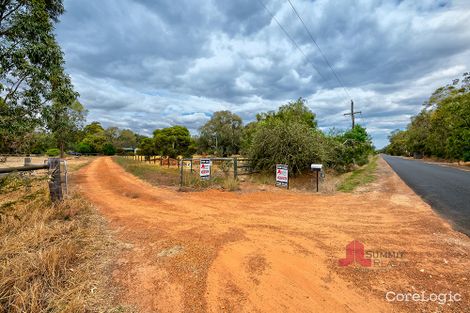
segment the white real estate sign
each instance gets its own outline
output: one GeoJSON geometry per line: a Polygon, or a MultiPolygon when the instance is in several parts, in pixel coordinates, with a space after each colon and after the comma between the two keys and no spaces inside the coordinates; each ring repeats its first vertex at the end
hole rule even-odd
{"type": "Polygon", "coordinates": [[[200,162],[200,177],[203,179],[208,179],[210,178],[211,170],[211,164],[210,159],[201,159],[200,162]]]}
{"type": "Polygon", "coordinates": [[[276,186],[287,187],[288,187],[288,165],[282,164],[277,164],[276,167],[276,186]]]}

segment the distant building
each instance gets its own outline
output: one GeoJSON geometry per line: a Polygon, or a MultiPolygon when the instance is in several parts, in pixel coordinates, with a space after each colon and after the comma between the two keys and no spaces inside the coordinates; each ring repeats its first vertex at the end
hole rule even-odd
{"type": "Polygon", "coordinates": [[[137,148],[130,147],[126,148],[126,147],[121,149],[126,152],[131,152],[135,154],[136,154],[139,149],[137,148]]]}

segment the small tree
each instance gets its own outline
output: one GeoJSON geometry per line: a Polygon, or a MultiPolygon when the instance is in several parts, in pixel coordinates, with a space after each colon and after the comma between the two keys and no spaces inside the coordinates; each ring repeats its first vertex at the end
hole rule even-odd
{"type": "Polygon", "coordinates": [[[115,148],[112,144],[113,143],[108,142],[104,144],[102,150],[103,148],[103,154],[106,155],[114,155],[116,153],[116,149],[115,148]]]}
{"type": "Polygon", "coordinates": [[[154,141],[156,152],[164,156],[168,156],[174,158],[180,155],[186,156],[189,155],[190,151],[191,138],[189,130],[183,126],[174,126],[168,128],[158,129],[154,131],[154,141]]]}
{"type": "Polygon", "coordinates": [[[323,158],[324,152],[321,144],[323,140],[323,135],[316,128],[315,114],[308,109],[304,100],[301,98],[295,102],[289,102],[287,105],[281,106],[277,112],[270,112],[257,115],[258,121],[247,129],[245,140],[249,157],[252,158],[253,166],[258,169],[266,170],[270,170],[274,168],[276,163],[283,163],[288,164],[291,171],[298,174],[305,170],[313,162],[320,162],[323,158]]]}
{"type": "Polygon", "coordinates": [[[155,144],[155,142],[153,138],[143,138],[140,143],[139,146],[139,154],[142,155],[148,156],[157,154],[155,144]]]}
{"type": "Polygon", "coordinates": [[[76,141],[78,137],[80,128],[85,118],[85,114],[86,112],[81,104],[76,100],[69,105],[67,103],[68,100],[59,100],[53,102],[52,106],[46,107],[43,114],[46,120],[48,129],[50,130],[60,150],[60,157],[63,158],[65,149],[68,145],[76,141]]]}
{"type": "Polygon", "coordinates": [[[294,173],[298,174],[306,170],[312,162],[321,162],[322,158],[322,152],[319,138],[322,135],[302,122],[288,122],[280,120],[272,119],[259,126],[253,137],[252,144],[249,150],[249,156],[252,160],[253,167],[256,169],[267,170],[272,170],[277,163],[289,164],[289,169],[294,173]]]}
{"type": "Polygon", "coordinates": [[[212,151],[218,154],[225,156],[239,153],[242,133],[242,119],[237,115],[229,111],[220,111],[214,113],[210,120],[200,128],[199,144],[203,151],[212,151]]]}
{"type": "Polygon", "coordinates": [[[133,148],[137,147],[137,137],[135,133],[132,130],[128,129],[124,129],[119,131],[116,141],[116,146],[119,148],[133,148]]]}
{"type": "Polygon", "coordinates": [[[103,148],[104,144],[108,142],[104,128],[102,127],[100,123],[95,121],[85,126],[83,132],[83,138],[80,143],[82,147],[90,147],[92,153],[99,153],[103,152],[103,148]]]}

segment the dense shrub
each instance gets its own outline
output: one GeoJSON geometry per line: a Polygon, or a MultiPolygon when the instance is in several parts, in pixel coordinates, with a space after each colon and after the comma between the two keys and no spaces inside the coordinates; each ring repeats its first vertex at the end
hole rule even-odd
{"type": "Polygon", "coordinates": [[[322,154],[321,147],[317,138],[319,135],[305,124],[298,122],[287,122],[273,119],[260,125],[254,136],[249,152],[249,156],[253,159],[253,167],[256,169],[268,170],[266,169],[274,169],[277,163],[288,164],[291,170],[295,173],[299,173],[306,169],[313,162],[320,162],[322,158],[322,154]]]}
{"type": "Polygon", "coordinates": [[[363,127],[357,124],[353,130],[326,135],[317,128],[314,114],[306,107],[303,98],[299,100],[280,107],[279,111],[258,114],[258,122],[249,124],[250,129],[245,133],[247,137],[243,139],[247,146],[246,150],[248,155],[252,160],[252,166],[257,170],[272,170],[277,163],[288,164],[291,172],[295,174],[308,170],[311,163],[320,163],[340,171],[347,171],[355,164],[362,165],[368,162],[368,156],[373,150],[371,139],[363,127]]]}
{"type": "Polygon", "coordinates": [[[57,148],[51,148],[46,151],[46,155],[50,157],[52,157],[59,156],[60,154],[60,150],[57,148]]]}
{"type": "Polygon", "coordinates": [[[103,146],[103,154],[106,155],[112,155],[116,154],[116,148],[110,143],[105,143],[103,146]]]}
{"type": "Polygon", "coordinates": [[[81,142],[79,143],[78,143],[76,148],[77,152],[85,154],[92,153],[93,153],[93,150],[91,146],[85,143],[81,142]]]}

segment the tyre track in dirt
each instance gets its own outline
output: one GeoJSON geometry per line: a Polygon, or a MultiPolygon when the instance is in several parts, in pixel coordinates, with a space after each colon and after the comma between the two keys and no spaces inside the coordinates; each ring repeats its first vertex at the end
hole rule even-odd
{"type": "Polygon", "coordinates": [[[136,307],[142,312],[411,312],[435,307],[430,304],[390,304],[383,299],[386,290],[405,291],[409,289],[462,292],[464,301],[444,308],[457,313],[468,304],[468,274],[470,243],[467,237],[454,231],[423,202],[380,160],[379,180],[367,189],[355,194],[317,195],[283,190],[233,193],[212,190],[201,192],[179,192],[168,188],[154,187],[126,172],[110,158],[105,157],[97,159],[78,173],[76,182],[82,192],[110,222],[120,240],[126,243],[128,247],[116,261],[113,278],[117,286],[121,287],[121,300],[136,307]],[[361,240],[369,249],[406,251],[406,266],[383,268],[338,267],[338,259],[344,257],[345,245],[354,239],[361,240]]]}

